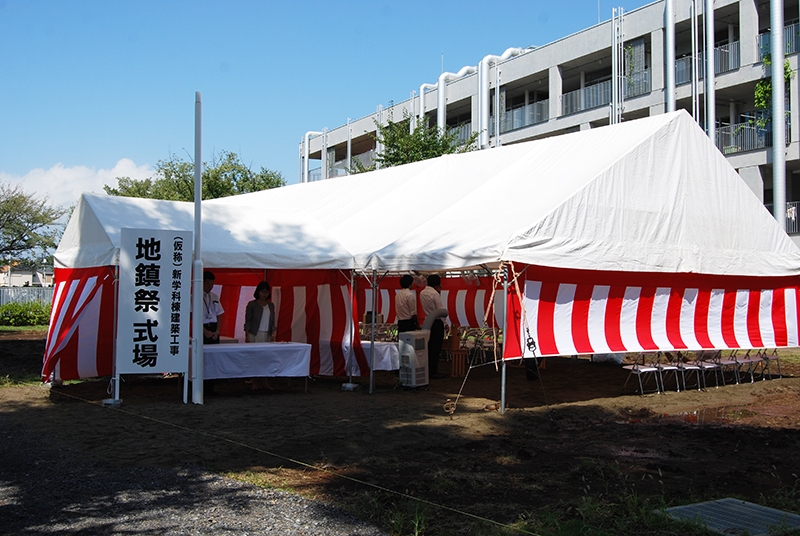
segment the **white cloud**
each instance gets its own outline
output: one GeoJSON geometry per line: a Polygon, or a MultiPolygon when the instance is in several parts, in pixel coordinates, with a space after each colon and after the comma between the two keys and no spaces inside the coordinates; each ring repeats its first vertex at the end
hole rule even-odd
{"type": "Polygon", "coordinates": [[[19,185],[27,194],[34,194],[38,197],[46,197],[52,205],[60,205],[66,208],[76,204],[81,194],[86,192],[103,193],[103,185],[117,186],[116,177],[129,177],[133,179],[144,179],[150,177],[154,174],[154,169],[147,164],[138,166],[130,159],[124,158],[119,160],[112,169],[96,169],[86,166],[65,167],[60,163],[46,170],[40,168],[34,169],[22,176],[0,172],[0,181],[14,185],[19,185]]]}

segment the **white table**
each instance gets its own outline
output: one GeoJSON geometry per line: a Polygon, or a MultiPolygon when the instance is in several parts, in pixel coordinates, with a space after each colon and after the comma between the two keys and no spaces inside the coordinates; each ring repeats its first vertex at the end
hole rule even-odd
{"type": "MultiPolygon", "coordinates": [[[[385,370],[390,371],[400,369],[400,361],[398,344],[395,342],[389,342],[375,341],[375,350],[373,358],[373,370],[385,370]]],[[[367,362],[369,365],[371,341],[362,341],[361,344],[366,356],[367,362]]]]}
{"type": "Polygon", "coordinates": [[[243,378],[258,377],[308,377],[310,372],[310,366],[311,344],[297,343],[271,342],[273,343],[248,343],[203,345],[204,365],[203,375],[205,379],[243,378]]]}

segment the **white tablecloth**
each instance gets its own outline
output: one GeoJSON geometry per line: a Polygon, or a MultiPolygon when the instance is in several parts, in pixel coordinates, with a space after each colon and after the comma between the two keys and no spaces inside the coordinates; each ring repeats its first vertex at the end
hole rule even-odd
{"type": "Polygon", "coordinates": [[[204,379],[210,379],[261,377],[308,377],[310,370],[310,361],[311,345],[302,343],[290,343],[275,342],[271,343],[251,343],[203,345],[204,365],[204,379]]]}
{"type": "MultiPolygon", "coordinates": [[[[398,344],[395,342],[387,342],[375,341],[374,363],[373,370],[398,370],[400,367],[400,362],[398,344]]],[[[366,356],[368,364],[370,355],[371,341],[362,341],[361,344],[366,356]]]]}

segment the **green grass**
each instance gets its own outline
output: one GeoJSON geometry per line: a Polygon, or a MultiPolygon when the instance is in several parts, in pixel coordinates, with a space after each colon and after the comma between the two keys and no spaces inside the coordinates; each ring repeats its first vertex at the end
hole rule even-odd
{"type": "Polygon", "coordinates": [[[48,325],[24,326],[6,326],[0,325],[0,332],[18,332],[35,331],[39,331],[46,332],[48,329],[48,325]]]}

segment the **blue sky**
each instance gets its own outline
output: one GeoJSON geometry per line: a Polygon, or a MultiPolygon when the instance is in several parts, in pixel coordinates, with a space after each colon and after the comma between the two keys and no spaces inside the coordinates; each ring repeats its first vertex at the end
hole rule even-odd
{"type": "Polygon", "coordinates": [[[11,183],[66,207],[75,203],[82,191],[102,192],[103,184],[116,185],[115,176],[150,177],[156,163],[174,153],[190,161],[194,153],[194,92],[203,93],[203,160],[223,150],[237,152],[254,170],[264,167],[281,172],[290,185],[298,180],[298,144],[306,131],[333,128],[373,112],[377,106],[404,100],[423,83],[435,83],[440,73],[476,64],[487,54],[501,54],[506,48],[542,45],[598,23],[610,19],[613,6],[633,10],[648,1],[587,0],[478,2],[473,0],[412,2],[356,1],[321,1],[289,2],[225,0],[0,0],[0,182],[11,183]]]}

